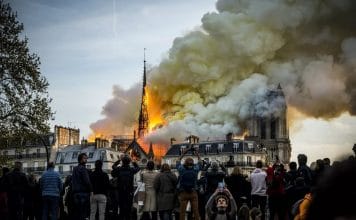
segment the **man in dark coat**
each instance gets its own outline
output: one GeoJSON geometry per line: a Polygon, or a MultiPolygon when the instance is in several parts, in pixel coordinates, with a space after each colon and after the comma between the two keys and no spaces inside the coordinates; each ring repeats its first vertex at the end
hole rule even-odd
{"type": "Polygon", "coordinates": [[[22,167],[22,163],[20,162],[15,162],[15,165],[13,171],[7,174],[4,178],[4,183],[7,193],[8,198],[8,202],[9,216],[11,220],[22,220],[23,216],[24,203],[24,199],[25,193],[28,188],[28,180],[25,174],[21,171],[22,167]]]}
{"type": "Polygon", "coordinates": [[[75,219],[77,219],[81,220],[87,218],[88,218],[90,209],[90,194],[93,192],[92,187],[89,176],[89,173],[85,166],[87,162],[87,156],[85,153],[81,153],[78,157],[78,166],[74,167],[72,177],[72,190],[74,202],[74,211],[75,219]]]}
{"type": "MultiPolygon", "coordinates": [[[[117,178],[117,187],[119,198],[119,206],[120,210],[119,219],[126,220],[132,219],[131,218],[131,211],[133,204],[134,180],[134,176],[140,169],[138,165],[134,160],[132,163],[133,167],[130,167],[131,159],[130,157],[126,155],[122,159],[122,166],[120,167],[116,167],[112,170],[111,174],[113,178],[117,178]]],[[[114,163],[117,164],[118,166],[118,163],[114,163]]]]}

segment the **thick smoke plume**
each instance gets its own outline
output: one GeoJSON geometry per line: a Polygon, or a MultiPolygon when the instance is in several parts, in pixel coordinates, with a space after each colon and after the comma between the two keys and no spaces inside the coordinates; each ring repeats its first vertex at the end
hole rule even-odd
{"type": "MultiPolygon", "coordinates": [[[[165,126],[152,132],[148,139],[154,141],[166,141],[173,137],[181,139],[191,134],[206,138],[224,137],[228,132],[242,133],[243,122],[254,114],[263,115],[275,113],[284,100],[277,100],[271,103],[266,101],[266,92],[280,83],[285,94],[287,105],[309,117],[329,119],[336,117],[345,111],[356,115],[356,36],[356,2],[351,0],[220,0],[216,4],[217,11],[203,15],[201,28],[174,40],[169,56],[150,72],[148,84],[166,122],[165,126]]],[[[114,109],[117,115],[127,114],[127,109],[114,109]]],[[[107,123],[113,118],[107,114],[107,123]]],[[[117,120],[123,116],[115,116],[117,120]]],[[[109,123],[121,123],[117,121],[109,123]]]]}
{"type": "Polygon", "coordinates": [[[90,127],[95,133],[90,138],[92,139],[98,136],[101,136],[105,138],[109,138],[114,135],[128,134],[132,134],[134,126],[137,122],[138,115],[137,111],[141,97],[140,90],[140,85],[137,84],[129,89],[125,90],[118,86],[113,86],[113,98],[107,102],[103,108],[102,113],[106,117],[91,124],[90,127]]]}

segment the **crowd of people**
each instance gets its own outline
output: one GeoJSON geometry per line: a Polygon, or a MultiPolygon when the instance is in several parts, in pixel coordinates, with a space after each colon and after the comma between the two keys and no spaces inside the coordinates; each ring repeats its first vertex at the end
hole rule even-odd
{"type": "Polygon", "coordinates": [[[256,219],[265,220],[342,219],[356,219],[356,159],[352,157],[341,162],[335,162],[332,166],[328,158],[320,159],[307,166],[307,156],[303,154],[298,155],[297,162],[291,162],[287,165],[280,164],[277,157],[273,164],[265,167],[261,160],[256,162],[256,167],[249,176],[244,175],[240,167],[235,166],[229,174],[224,166],[216,162],[207,163],[200,159],[198,152],[192,152],[199,158],[196,164],[192,157],[186,157],[182,165],[180,161],[186,156],[187,149],[181,156],[176,165],[176,172],[172,171],[168,164],[162,164],[158,172],[153,161],[148,161],[144,170],[140,170],[139,165],[126,154],[112,166],[111,177],[102,170],[102,161],[97,160],[93,171],[88,170],[85,166],[88,158],[84,152],[78,156],[78,164],[73,170],[71,175],[67,176],[63,182],[58,172],[54,171],[54,164],[50,162],[47,169],[37,182],[34,175],[27,175],[21,171],[21,162],[16,162],[12,170],[3,166],[0,181],[0,219],[4,220],[63,219],[124,219],[137,219],[137,213],[141,213],[139,218],[143,220],[204,219],[229,220],[247,220],[256,219]],[[138,210],[133,207],[134,196],[135,192],[134,177],[139,174],[145,190],[142,206],[138,210]]]}

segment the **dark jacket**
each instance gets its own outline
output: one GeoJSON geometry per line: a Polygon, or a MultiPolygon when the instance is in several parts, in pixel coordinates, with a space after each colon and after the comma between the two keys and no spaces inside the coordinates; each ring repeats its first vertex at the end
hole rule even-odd
{"type": "Polygon", "coordinates": [[[118,184],[116,184],[120,187],[116,188],[120,191],[126,191],[126,193],[132,193],[134,189],[134,185],[133,187],[134,181],[134,176],[140,169],[136,162],[135,164],[134,162],[132,163],[134,167],[126,166],[124,165],[120,167],[117,167],[112,170],[111,174],[113,178],[117,178],[118,184]]]}
{"type": "Polygon", "coordinates": [[[169,171],[158,174],[156,177],[154,181],[154,187],[157,193],[157,207],[158,211],[167,210],[173,210],[175,206],[176,187],[177,183],[177,178],[175,174],[169,171]]]}
{"type": "Polygon", "coordinates": [[[23,204],[23,200],[24,198],[25,192],[28,188],[28,180],[25,174],[18,170],[13,170],[13,171],[7,174],[4,178],[4,182],[3,182],[6,189],[7,194],[9,202],[13,204],[23,204]]]}
{"type": "Polygon", "coordinates": [[[89,172],[84,165],[79,164],[78,166],[74,167],[72,175],[72,192],[75,193],[89,193],[93,191],[89,176],[89,172]]]}
{"type": "Polygon", "coordinates": [[[96,194],[102,194],[107,195],[109,186],[109,175],[101,170],[96,170],[90,174],[90,179],[93,189],[93,193],[96,194]]]}

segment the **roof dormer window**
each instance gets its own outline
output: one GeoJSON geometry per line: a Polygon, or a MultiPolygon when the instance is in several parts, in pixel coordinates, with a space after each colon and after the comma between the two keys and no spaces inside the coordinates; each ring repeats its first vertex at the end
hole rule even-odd
{"type": "Polygon", "coordinates": [[[233,151],[234,153],[238,152],[239,143],[233,143],[233,151]]]}
{"type": "Polygon", "coordinates": [[[206,153],[210,153],[211,151],[211,144],[207,144],[206,146],[205,144],[205,151],[206,153]]]}
{"type": "Polygon", "coordinates": [[[218,153],[221,153],[223,150],[224,146],[225,145],[221,143],[219,144],[218,145],[218,153]]]}

